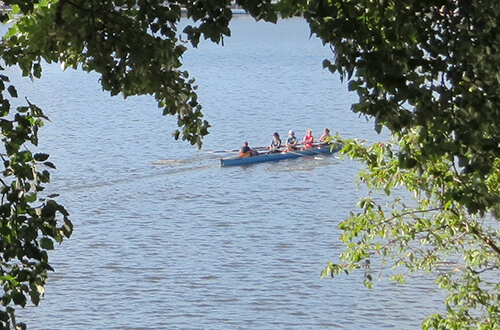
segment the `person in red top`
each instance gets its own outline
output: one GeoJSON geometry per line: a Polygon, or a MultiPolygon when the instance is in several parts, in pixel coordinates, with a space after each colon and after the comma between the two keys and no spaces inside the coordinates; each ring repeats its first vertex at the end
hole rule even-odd
{"type": "Polygon", "coordinates": [[[312,131],[313,130],[309,129],[306,131],[306,135],[303,139],[302,144],[305,146],[301,149],[307,149],[312,148],[314,140],[314,139],[312,135],[312,131]]]}

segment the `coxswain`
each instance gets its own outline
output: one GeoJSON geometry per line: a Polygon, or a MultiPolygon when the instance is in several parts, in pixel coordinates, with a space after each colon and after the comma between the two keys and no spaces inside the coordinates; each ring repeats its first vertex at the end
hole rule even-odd
{"type": "Polygon", "coordinates": [[[251,154],[251,149],[248,145],[248,143],[249,142],[245,141],[243,147],[240,148],[239,152],[239,156],[242,157],[249,157],[251,154]]]}

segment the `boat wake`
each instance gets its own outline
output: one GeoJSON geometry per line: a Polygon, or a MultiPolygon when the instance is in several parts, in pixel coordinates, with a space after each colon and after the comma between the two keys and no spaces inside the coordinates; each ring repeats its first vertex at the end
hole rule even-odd
{"type": "Polygon", "coordinates": [[[184,165],[194,163],[198,161],[200,161],[200,157],[196,156],[191,157],[182,159],[159,159],[151,163],[154,165],[164,165],[162,166],[169,165],[173,166],[184,165]]]}
{"type": "Polygon", "coordinates": [[[153,162],[154,165],[159,166],[165,166],[164,168],[158,167],[155,172],[147,171],[147,174],[137,174],[123,173],[114,177],[115,178],[105,180],[97,178],[94,180],[86,180],[80,184],[70,184],[66,183],[63,187],[57,188],[61,191],[77,191],[100,188],[115,186],[148,180],[160,177],[172,175],[176,175],[181,173],[198,171],[221,166],[217,163],[203,164],[196,165],[191,162],[192,166],[181,166],[186,164],[186,162],[174,160],[168,160],[160,160],[153,162]]]}

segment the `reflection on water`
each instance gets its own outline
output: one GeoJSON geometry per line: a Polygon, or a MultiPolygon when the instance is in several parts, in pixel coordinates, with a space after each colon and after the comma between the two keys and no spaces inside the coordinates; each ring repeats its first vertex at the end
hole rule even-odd
{"type": "Polygon", "coordinates": [[[267,145],[276,130],[284,137],[291,128],[301,137],[309,127],[317,137],[325,126],[347,138],[378,139],[371,124],[351,113],[349,107],[355,97],[335,77],[321,68],[322,59],[331,56],[330,51],[309,35],[308,27],[299,18],[271,25],[240,17],[232,23],[233,37],[227,39],[224,47],[205,43],[185,56],[185,66],[197,80],[205,113],[212,126],[202,151],[170,138],[176,122],[174,118],[162,117],[153,100],[144,97],[114,98],[100,92],[96,75],[72,71],[61,73],[57,66],[46,66],[43,80],[32,83],[26,80],[18,90],[43,109],[52,120],[42,129],[40,148],[49,153],[58,170],[54,171],[48,193],[61,192],[60,201],[70,212],[75,227],[74,236],[50,254],[56,272],[50,275],[45,298],[38,307],[27,306],[18,318],[34,329],[134,329],[309,328],[325,327],[355,329],[418,328],[423,317],[441,306],[439,294],[429,289],[429,279],[415,277],[407,287],[381,281],[371,292],[362,286],[362,273],[330,280],[319,276],[327,261],[335,261],[342,247],[337,226],[350,212],[363,192],[356,191],[353,179],[358,167],[356,163],[336,157],[305,158],[241,167],[221,168],[219,159],[231,153],[208,153],[203,150],[235,150],[247,139],[251,145],[267,145]]]}

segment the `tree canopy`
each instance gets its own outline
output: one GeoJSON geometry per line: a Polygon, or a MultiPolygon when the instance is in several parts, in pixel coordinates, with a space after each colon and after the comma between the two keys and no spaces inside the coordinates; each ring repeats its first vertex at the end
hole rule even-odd
{"type": "MultiPolygon", "coordinates": [[[[446,313],[429,316],[423,323],[424,328],[464,328],[473,327],[491,329],[500,326],[500,247],[499,242],[500,126],[500,38],[500,4],[496,1],[453,0],[445,1],[327,1],[319,0],[310,2],[305,14],[313,32],[335,50],[334,62],[325,61],[324,65],[348,81],[349,89],[358,92],[359,101],[351,110],[376,118],[376,130],[387,127],[395,137],[392,142],[364,147],[355,141],[348,141],[343,152],[367,165],[359,177],[370,188],[396,196],[387,204],[373,195],[360,201],[361,212],[353,214],[340,225],[346,250],[341,256],[343,263],[329,265],[323,275],[332,275],[369,265],[388,263],[399,271],[393,278],[403,280],[405,274],[423,272],[435,273],[437,286],[449,292],[445,302],[446,313]],[[414,199],[397,191],[399,186],[405,187],[414,199]]],[[[371,286],[372,276],[367,272],[366,283],[371,286]]]]}
{"type": "MultiPolygon", "coordinates": [[[[265,0],[236,1],[255,18],[274,22],[280,17],[303,15],[316,35],[333,48],[334,61],[325,60],[324,66],[346,81],[349,89],[358,93],[359,101],[351,108],[355,112],[375,118],[377,131],[386,126],[393,135],[393,141],[366,146],[354,140],[345,141],[344,153],[366,165],[359,177],[368,187],[385,192],[384,199],[372,194],[359,202],[360,209],[340,224],[346,248],[338,262],[329,264],[322,275],[331,276],[369,267],[365,277],[367,287],[372,285],[372,273],[388,263],[399,271],[392,277],[402,282],[407,274],[423,272],[435,274],[437,286],[447,291],[446,312],[429,316],[423,323],[423,328],[497,328],[500,323],[500,248],[499,244],[500,122],[500,3],[496,0],[285,0],[275,3],[265,0]]],[[[177,116],[179,128],[173,135],[199,147],[209,128],[197,99],[195,81],[180,65],[188,43],[196,47],[202,38],[220,43],[231,34],[229,27],[232,14],[227,0],[192,1],[126,0],[11,0],[4,3],[12,6],[16,20],[0,44],[0,55],[3,66],[19,66],[26,77],[41,78],[44,63],[58,62],[64,67],[99,72],[102,88],[114,95],[153,95],[164,113],[177,116]],[[182,32],[176,29],[183,15],[193,21],[182,32]]],[[[0,106],[3,150],[2,195],[0,222],[0,280],[4,288],[0,321],[4,328],[24,326],[16,323],[14,305],[24,306],[28,299],[37,305],[50,267],[47,252],[71,234],[72,226],[65,209],[53,199],[57,196],[43,195],[44,185],[50,181],[48,154],[30,152],[30,145],[37,145],[38,129],[46,118],[41,109],[28,101],[26,106],[11,109],[11,101],[19,96],[6,75],[0,74],[1,101],[0,106]]]]}

